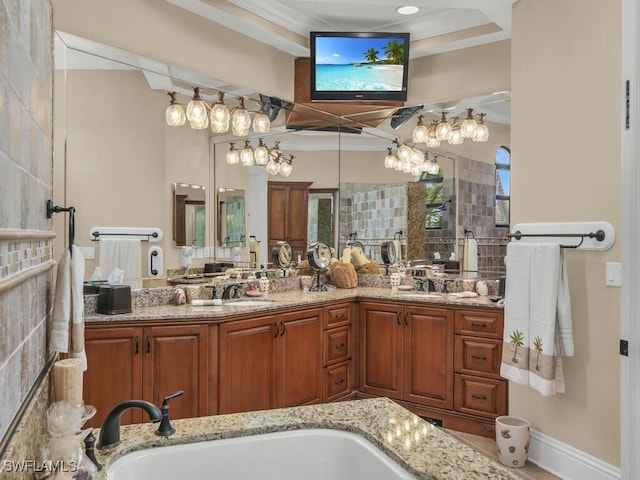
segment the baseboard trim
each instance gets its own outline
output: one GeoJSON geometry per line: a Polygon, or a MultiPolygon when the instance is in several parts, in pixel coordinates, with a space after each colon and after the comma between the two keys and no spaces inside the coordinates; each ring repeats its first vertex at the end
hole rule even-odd
{"type": "Polygon", "coordinates": [[[573,447],[532,429],[528,456],[529,460],[545,470],[563,479],[570,480],[618,480],[622,478],[620,469],[573,447]]]}

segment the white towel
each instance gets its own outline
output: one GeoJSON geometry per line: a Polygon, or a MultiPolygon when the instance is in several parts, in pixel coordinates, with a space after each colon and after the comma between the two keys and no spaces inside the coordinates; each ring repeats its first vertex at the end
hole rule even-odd
{"type": "Polygon", "coordinates": [[[109,239],[105,238],[100,240],[100,267],[103,273],[108,276],[116,267],[124,271],[124,283],[130,285],[132,289],[140,289],[142,284],[141,277],[141,244],[139,239],[109,239]]]}
{"type": "Polygon", "coordinates": [[[401,263],[402,261],[402,245],[400,240],[395,240],[393,241],[396,254],[396,263],[401,263]]]}
{"type": "Polygon", "coordinates": [[[87,367],[87,361],[84,346],[84,302],[83,293],[84,271],[85,265],[83,255],[78,247],[72,245],[71,250],[66,248],[62,255],[57,269],[56,286],[54,301],[52,325],[49,338],[49,350],[58,352],[69,353],[72,358],[79,358],[82,362],[83,372],[87,367]]]}
{"type": "Polygon", "coordinates": [[[464,242],[463,263],[463,278],[476,278],[478,269],[478,252],[477,241],[473,238],[465,238],[464,242]]]}
{"type": "Polygon", "coordinates": [[[565,392],[561,355],[573,356],[573,346],[569,292],[564,251],[555,243],[512,243],[507,246],[507,276],[509,280],[506,287],[505,318],[501,375],[509,380],[530,386],[545,396],[565,392]]]}

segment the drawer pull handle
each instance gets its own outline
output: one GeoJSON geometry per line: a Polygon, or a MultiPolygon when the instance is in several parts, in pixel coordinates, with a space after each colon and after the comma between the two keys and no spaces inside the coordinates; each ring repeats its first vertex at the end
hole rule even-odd
{"type": "Polygon", "coordinates": [[[409,322],[408,324],[408,316],[410,315],[407,311],[404,315],[404,322],[405,326],[408,326],[409,322]]]}
{"type": "Polygon", "coordinates": [[[397,324],[400,325],[401,325],[401,323],[400,316],[401,316],[400,312],[397,312],[396,314],[397,320],[397,324]]]}
{"type": "Polygon", "coordinates": [[[335,345],[336,349],[342,349],[345,345],[344,343],[340,343],[335,345]]]}
{"type": "Polygon", "coordinates": [[[281,330],[280,336],[283,336],[285,334],[286,330],[286,326],[281,320],[280,325],[282,328],[282,332],[281,330]]]}
{"type": "Polygon", "coordinates": [[[274,338],[278,337],[279,333],[279,328],[277,322],[274,322],[273,327],[274,325],[275,333],[273,338],[274,338]]]}
{"type": "Polygon", "coordinates": [[[346,316],[342,313],[335,315],[335,319],[340,320],[344,318],[346,316]]]}
{"type": "Polygon", "coordinates": [[[335,381],[336,386],[337,385],[340,385],[344,383],[345,382],[344,378],[340,378],[335,381]]]}
{"type": "Polygon", "coordinates": [[[472,394],[471,397],[478,400],[486,400],[486,396],[484,395],[472,394]]]}
{"type": "Polygon", "coordinates": [[[486,323],[471,323],[471,326],[474,327],[479,327],[486,328],[486,323]]]}
{"type": "Polygon", "coordinates": [[[475,360],[480,360],[484,361],[488,359],[487,358],[486,356],[475,355],[472,355],[472,358],[475,360]]]}
{"type": "Polygon", "coordinates": [[[151,351],[151,338],[152,337],[148,336],[146,337],[147,349],[146,348],[147,353],[150,353],[151,351]]]}
{"type": "Polygon", "coordinates": [[[139,346],[140,338],[139,336],[135,336],[135,353],[138,354],[139,352],[139,346]]]}

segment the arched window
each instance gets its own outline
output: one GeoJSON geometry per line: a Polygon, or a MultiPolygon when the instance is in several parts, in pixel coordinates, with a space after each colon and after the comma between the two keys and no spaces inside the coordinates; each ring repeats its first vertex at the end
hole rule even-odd
{"type": "Polygon", "coordinates": [[[509,227],[510,219],[510,149],[504,146],[500,146],[497,150],[495,158],[496,174],[495,172],[496,186],[495,217],[496,227],[509,227]]]}

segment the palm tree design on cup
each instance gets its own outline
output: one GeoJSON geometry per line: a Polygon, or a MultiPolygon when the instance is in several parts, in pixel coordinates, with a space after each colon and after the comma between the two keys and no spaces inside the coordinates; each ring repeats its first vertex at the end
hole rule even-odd
{"type": "Polygon", "coordinates": [[[516,329],[511,333],[510,338],[510,342],[514,347],[514,354],[512,360],[513,363],[519,363],[519,359],[517,357],[518,347],[524,347],[524,334],[516,329]]]}
{"type": "Polygon", "coordinates": [[[543,345],[542,339],[538,336],[536,336],[534,340],[534,347],[536,354],[537,352],[536,359],[536,365],[535,367],[536,371],[540,371],[539,362],[540,354],[542,353],[543,345]]]}

